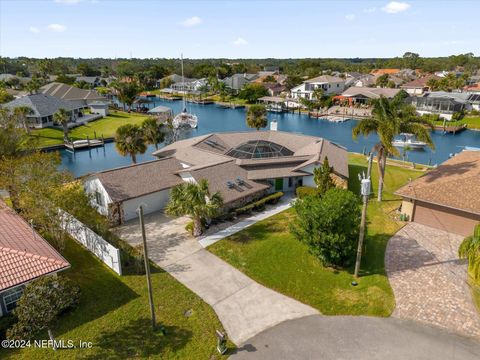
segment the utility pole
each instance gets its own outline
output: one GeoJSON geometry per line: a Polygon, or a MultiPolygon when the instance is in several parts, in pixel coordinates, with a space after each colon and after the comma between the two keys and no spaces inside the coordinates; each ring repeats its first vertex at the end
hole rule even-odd
{"type": "MultiPolygon", "coordinates": [[[[359,278],[358,277],[361,261],[362,251],[365,234],[366,216],[367,215],[368,199],[370,194],[371,182],[371,171],[373,156],[373,152],[370,153],[368,165],[367,176],[363,173],[361,177],[359,173],[359,179],[361,182],[361,193],[363,200],[363,204],[361,220],[357,253],[354,274],[355,278],[359,278]]],[[[351,285],[358,285],[355,281],[351,285]]]]}
{"type": "Polygon", "coordinates": [[[147,283],[149,295],[149,301],[151,314],[152,324],[152,329],[155,330],[156,326],[156,322],[154,305],[153,298],[151,279],[150,267],[148,257],[148,251],[147,246],[145,229],[144,220],[143,205],[140,205],[137,211],[139,215],[140,224],[142,233],[143,247],[144,260],[147,279],[147,283]]]}

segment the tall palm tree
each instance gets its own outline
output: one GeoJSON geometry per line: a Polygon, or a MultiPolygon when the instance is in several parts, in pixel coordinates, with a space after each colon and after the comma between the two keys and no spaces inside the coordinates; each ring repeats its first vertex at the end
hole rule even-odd
{"type": "Polygon", "coordinates": [[[360,133],[366,136],[372,133],[376,133],[379,138],[379,142],[373,146],[372,152],[377,152],[377,162],[379,175],[378,192],[378,201],[382,201],[382,196],[387,156],[389,155],[400,156],[399,152],[392,144],[395,137],[401,133],[409,133],[415,135],[417,139],[426,143],[430,148],[435,149],[430,135],[433,125],[430,120],[417,116],[413,107],[405,103],[402,97],[397,97],[391,100],[383,97],[372,101],[373,108],[371,117],[362,120],[352,129],[352,135],[355,140],[360,133]]]}
{"type": "Polygon", "coordinates": [[[30,134],[30,128],[28,125],[28,120],[27,116],[33,114],[33,111],[31,107],[27,106],[18,106],[20,107],[16,107],[13,111],[13,116],[16,118],[17,122],[21,124],[25,131],[29,134],[30,134]]]}
{"type": "Polygon", "coordinates": [[[63,129],[64,138],[64,142],[68,141],[68,134],[69,130],[68,125],[70,119],[70,115],[65,108],[60,108],[54,113],[53,117],[54,121],[61,125],[62,125],[63,129]]]}
{"type": "Polygon", "coordinates": [[[257,105],[251,105],[248,109],[246,117],[247,126],[251,128],[255,128],[257,131],[261,128],[263,128],[267,126],[267,114],[266,107],[263,105],[255,104],[257,105]]]}
{"type": "Polygon", "coordinates": [[[153,144],[158,151],[158,144],[165,140],[165,132],[161,130],[163,130],[163,124],[158,124],[156,119],[151,117],[143,121],[142,126],[143,135],[145,140],[147,144],[153,144]]]}
{"type": "Polygon", "coordinates": [[[480,224],[475,227],[474,234],[464,239],[462,243],[459,248],[459,258],[466,258],[468,261],[469,270],[475,279],[480,279],[480,224]]]}
{"type": "Polygon", "coordinates": [[[123,103],[124,111],[127,104],[129,113],[133,104],[138,94],[142,91],[142,87],[135,81],[130,82],[117,82],[113,83],[112,87],[117,91],[119,100],[123,103]]]}
{"type": "Polygon", "coordinates": [[[147,148],[144,137],[142,129],[137,125],[129,124],[121,126],[117,129],[115,137],[115,143],[117,151],[123,156],[129,155],[131,158],[133,163],[136,164],[136,158],[137,154],[144,154],[147,148]]]}
{"type": "Polygon", "coordinates": [[[199,236],[202,234],[202,219],[212,218],[218,214],[223,206],[223,200],[221,194],[217,192],[210,194],[208,182],[206,179],[201,179],[198,183],[186,182],[176,186],[172,189],[169,201],[166,208],[166,213],[175,216],[188,216],[192,218],[193,222],[193,236],[199,236]]]}

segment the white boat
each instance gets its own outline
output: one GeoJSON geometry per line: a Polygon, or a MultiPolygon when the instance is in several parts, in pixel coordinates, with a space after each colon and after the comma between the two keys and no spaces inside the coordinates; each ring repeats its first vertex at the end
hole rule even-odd
{"type": "Polygon", "coordinates": [[[266,107],[267,111],[271,112],[282,113],[284,110],[282,105],[280,104],[270,104],[266,107]]]}
{"type": "Polygon", "coordinates": [[[424,149],[427,144],[427,143],[420,141],[416,140],[414,135],[412,134],[406,133],[402,133],[399,138],[394,140],[392,143],[393,146],[398,147],[408,147],[414,149],[424,149]]]}
{"type": "MultiPolygon", "coordinates": [[[[185,91],[183,91],[182,94],[183,107],[183,111],[175,116],[172,122],[173,127],[176,129],[183,127],[197,128],[198,124],[198,119],[196,115],[187,112],[186,106],[185,95],[185,91]]],[[[184,81],[183,58],[183,53],[181,56],[181,62],[182,82],[184,85],[184,81]]]]}

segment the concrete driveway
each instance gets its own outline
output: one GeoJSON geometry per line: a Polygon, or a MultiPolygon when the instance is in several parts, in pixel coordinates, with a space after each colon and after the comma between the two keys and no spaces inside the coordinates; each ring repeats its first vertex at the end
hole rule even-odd
{"type": "MultiPolygon", "coordinates": [[[[198,295],[214,309],[228,334],[230,339],[236,344],[240,344],[259,333],[281,322],[314,314],[319,314],[317,310],[265,287],[257,283],[230,265],[204,249],[197,240],[191,237],[184,228],[189,219],[185,218],[170,219],[160,212],[145,216],[147,239],[150,260],[155,262],[179,281],[198,295]]],[[[115,233],[134,246],[141,244],[141,234],[138,221],[133,221],[115,229],[115,233]]]]}
{"type": "Polygon", "coordinates": [[[234,360],[315,360],[319,359],[326,360],[421,360],[439,359],[446,360],[473,360],[479,358],[480,350],[480,343],[473,340],[455,334],[451,334],[441,329],[422,325],[414,322],[392,318],[383,318],[340,316],[329,317],[315,315],[284,322],[259,334],[239,347],[229,359],[234,360]]]}
{"type": "Polygon", "coordinates": [[[471,292],[467,283],[466,262],[458,259],[457,252],[463,237],[415,223],[409,223],[390,239],[387,247],[385,259],[387,274],[396,298],[396,307],[392,316],[403,319],[415,320],[426,324],[433,325],[467,336],[480,338],[480,317],[473,303],[471,292]]]}

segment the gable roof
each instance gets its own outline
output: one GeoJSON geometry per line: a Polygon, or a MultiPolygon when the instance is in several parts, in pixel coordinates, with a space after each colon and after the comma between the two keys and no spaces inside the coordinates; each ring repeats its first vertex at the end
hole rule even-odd
{"type": "Polygon", "coordinates": [[[62,108],[68,111],[82,107],[78,106],[71,102],[60,99],[46,94],[39,93],[37,94],[32,94],[21,97],[1,106],[11,110],[17,107],[24,106],[30,107],[33,111],[33,114],[27,117],[41,117],[53,115],[56,111],[62,108]]]}
{"type": "Polygon", "coordinates": [[[306,80],[305,83],[323,83],[340,82],[344,82],[345,80],[339,77],[328,75],[322,75],[306,80]]]}
{"type": "Polygon", "coordinates": [[[371,74],[376,75],[383,75],[387,74],[392,75],[399,73],[401,71],[400,69],[390,68],[384,68],[380,69],[376,69],[371,71],[371,74]]]}
{"type": "Polygon", "coordinates": [[[406,83],[401,86],[401,88],[405,89],[408,88],[423,88],[427,86],[427,82],[431,79],[441,79],[441,78],[435,75],[427,75],[429,76],[422,77],[406,83]]]}
{"type": "Polygon", "coordinates": [[[0,291],[19,285],[45,275],[60,271],[69,267],[70,265],[52,246],[30,227],[24,220],[11,209],[6,206],[4,202],[0,200],[0,291]]]}
{"type": "Polygon", "coordinates": [[[106,101],[107,99],[99,94],[94,90],[89,90],[81,89],[76,87],[61,83],[56,82],[52,82],[52,83],[45,85],[40,88],[40,91],[44,94],[56,97],[57,98],[65,100],[97,100],[106,101]]]}
{"type": "Polygon", "coordinates": [[[389,98],[393,98],[401,89],[381,88],[354,87],[350,87],[342,93],[342,96],[348,97],[352,97],[361,95],[371,99],[376,99],[382,96],[389,98]]]}
{"type": "Polygon", "coordinates": [[[480,183],[478,180],[480,177],[480,151],[467,151],[465,150],[446,161],[434,169],[399,189],[396,194],[404,197],[438,205],[456,209],[476,214],[480,214],[480,204],[477,199],[480,198],[480,183]]]}
{"type": "Polygon", "coordinates": [[[95,174],[94,177],[98,178],[113,202],[120,202],[146,195],[170,188],[183,182],[180,176],[176,175],[175,172],[183,168],[178,160],[174,158],[166,158],[164,159],[151,161],[133,165],[117,168],[101,172],[95,174]]]}

